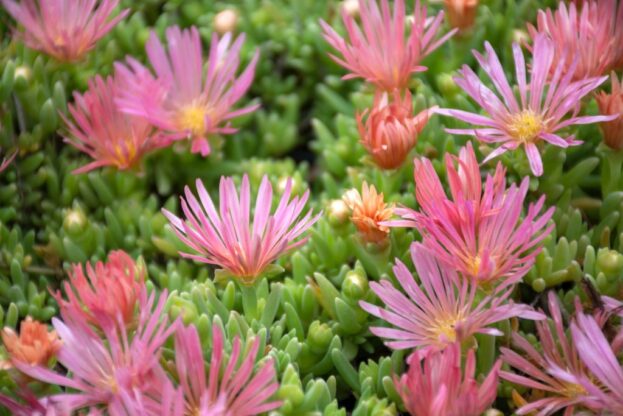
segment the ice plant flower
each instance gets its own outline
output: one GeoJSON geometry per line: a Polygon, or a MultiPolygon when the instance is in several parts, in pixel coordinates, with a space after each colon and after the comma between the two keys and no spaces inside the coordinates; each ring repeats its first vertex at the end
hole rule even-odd
{"type": "Polygon", "coordinates": [[[604,135],[604,142],[611,148],[615,150],[619,150],[623,149],[623,78],[620,82],[614,72],[611,75],[611,90],[610,95],[603,90],[596,95],[596,100],[601,114],[606,115],[616,115],[617,117],[610,121],[602,122],[600,125],[604,135]]]}
{"type": "Polygon", "coordinates": [[[479,2],[479,0],[444,0],[444,5],[448,20],[451,26],[458,29],[459,31],[463,32],[471,28],[474,24],[476,18],[479,2]]]}
{"type": "Polygon", "coordinates": [[[523,146],[527,155],[532,172],[537,176],[543,175],[543,168],[538,146],[542,141],[564,148],[582,143],[572,135],[564,138],[557,134],[558,130],[573,125],[584,124],[612,120],[613,116],[578,116],[580,100],[605,81],[608,77],[596,77],[572,81],[571,76],[578,61],[574,60],[570,66],[561,61],[556,64],[553,59],[555,50],[553,42],[544,35],[536,36],[534,43],[530,82],[526,81],[526,67],[523,53],[518,43],[512,44],[520,99],[518,101],[495,52],[489,43],[485,43],[486,54],[483,56],[474,50],[474,55],[501,95],[501,99],[481,81],[470,67],[464,65],[455,81],[465,92],[485,110],[488,116],[457,110],[437,110],[438,113],[452,116],[460,120],[482,127],[466,129],[447,129],[448,133],[471,135],[486,143],[502,143],[485,160],[485,162],[507,151],[523,146]],[[567,113],[571,113],[570,117],[565,119],[567,113]]]}
{"type": "Polygon", "coordinates": [[[577,408],[597,409],[597,404],[582,385],[581,380],[590,377],[590,373],[577,351],[575,342],[571,340],[565,331],[563,324],[561,312],[555,292],[550,292],[548,299],[548,304],[552,322],[545,321],[537,322],[536,326],[541,348],[540,352],[526,339],[517,333],[513,333],[513,342],[518,350],[523,351],[524,356],[508,348],[501,348],[503,361],[523,374],[504,371],[500,374],[502,378],[516,384],[529,388],[538,393],[537,397],[534,401],[527,402],[519,408],[518,414],[523,415],[535,412],[544,416],[551,415],[565,409],[565,416],[572,415],[577,408]]]}
{"type": "Polygon", "coordinates": [[[145,283],[145,273],[144,268],[138,266],[130,256],[122,250],[110,252],[107,263],[99,262],[86,265],[86,273],[81,264],[74,264],[69,273],[69,280],[64,283],[65,294],[68,300],[63,299],[59,290],[54,295],[62,310],[74,309],[76,314],[80,315],[89,323],[99,327],[113,325],[120,321],[127,325],[132,323],[136,306],[145,283]]]}
{"type": "Polygon", "coordinates": [[[177,322],[170,325],[163,311],[168,294],[163,293],[157,301],[157,296],[154,292],[148,297],[145,288],[142,294],[138,324],[131,337],[122,322],[117,328],[104,330],[105,339],[101,339],[86,322],[82,314],[76,312],[75,308],[64,310],[62,314],[63,320],[53,317],[52,322],[63,343],[57,354],[59,363],[68,370],[68,374],[60,374],[41,366],[33,366],[15,362],[17,368],[31,377],[50,384],[68,387],[72,391],[52,395],[49,399],[74,411],[88,406],[103,405],[107,407],[121,406],[125,396],[137,393],[148,394],[152,396],[160,394],[161,386],[166,376],[159,363],[161,347],[178,326],[177,322]]]}
{"type": "Polygon", "coordinates": [[[521,215],[529,185],[529,179],[525,177],[520,185],[505,186],[505,169],[499,162],[494,175],[487,174],[483,187],[480,168],[470,142],[460,152],[458,157],[446,154],[446,169],[450,192],[450,199],[446,194],[439,178],[430,160],[423,158],[414,160],[414,176],[416,187],[416,198],[420,207],[420,212],[405,208],[398,208],[394,211],[403,219],[388,222],[388,225],[414,227],[422,234],[424,245],[432,251],[438,259],[483,287],[512,285],[520,280],[532,266],[540,250],[539,244],[551,231],[554,225],[546,226],[554,211],[554,207],[539,215],[544,203],[544,196],[529,206],[526,214],[522,219],[521,215]]]}
{"type": "Polygon", "coordinates": [[[26,45],[31,48],[42,52],[55,58],[60,61],[76,61],[80,59],[89,51],[95,47],[97,41],[105,35],[121,20],[130,12],[128,8],[114,18],[110,18],[112,13],[119,3],[119,0],[103,0],[98,2],[94,0],[22,0],[18,2],[13,0],[2,0],[2,3],[10,15],[23,26],[25,30],[21,35],[26,45]]]}
{"type": "Polygon", "coordinates": [[[68,129],[68,134],[65,141],[92,158],[92,162],[74,171],[74,173],[83,173],[104,166],[112,166],[120,170],[135,168],[146,154],[155,149],[168,144],[153,134],[153,127],[144,120],[120,112],[115,102],[115,97],[120,93],[120,87],[117,81],[110,77],[105,80],[98,76],[89,81],[89,90],[83,94],[74,93],[75,103],[68,106],[70,113],[73,117],[73,122],[63,116],[68,129]]]}
{"type": "Polygon", "coordinates": [[[362,27],[357,26],[355,18],[342,8],[342,18],[348,34],[349,42],[345,40],[326,22],[320,21],[326,40],[342,57],[331,54],[331,58],[350,72],[343,79],[362,78],[384,91],[402,90],[406,88],[412,73],[425,71],[426,67],[420,65],[422,59],[435,50],[453,35],[452,31],[437,39],[437,33],[443,21],[443,12],[430,20],[427,19],[426,5],[421,5],[419,0],[415,1],[415,8],[412,23],[406,16],[404,0],[396,0],[392,11],[388,0],[371,0],[360,0],[359,5],[362,27]]]}
{"type": "Polygon", "coordinates": [[[29,316],[20,323],[20,331],[19,336],[11,327],[6,327],[2,330],[1,335],[2,341],[12,362],[18,361],[30,365],[39,365],[46,366],[49,362],[56,354],[61,345],[55,330],[49,331],[47,326],[40,322],[34,320],[29,316]]]}
{"type": "Polygon", "coordinates": [[[357,115],[357,123],[361,142],[377,165],[383,169],[396,169],[402,165],[410,152],[416,144],[418,136],[425,127],[432,112],[436,107],[424,110],[417,115],[413,115],[413,106],[411,93],[407,90],[402,98],[400,91],[394,91],[391,102],[387,93],[377,94],[372,110],[367,110],[357,115]]]}
{"type": "Polygon", "coordinates": [[[192,326],[178,329],[175,335],[176,367],[178,375],[184,394],[187,414],[196,415],[224,416],[245,415],[251,416],[264,413],[280,407],[282,403],[271,398],[279,387],[276,377],[274,362],[270,360],[264,363],[254,375],[255,363],[260,344],[259,337],[256,337],[248,353],[241,356],[244,348],[238,336],[234,339],[232,351],[228,361],[225,357],[223,333],[218,326],[213,325],[212,338],[213,342],[209,370],[205,369],[202,348],[196,328],[192,326]]]}
{"type": "Polygon", "coordinates": [[[251,284],[267,270],[274,260],[289,251],[306,243],[307,237],[299,239],[318,219],[319,215],[312,217],[311,210],[300,218],[309,196],[309,190],[301,197],[297,196],[291,199],[292,179],[287,180],[284,192],[276,209],[271,213],[273,195],[272,186],[267,176],[263,177],[259,188],[252,219],[250,211],[251,196],[248,176],[244,174],[239,196],[232,177],[221,177],[219,193],[219,213],[200,179],[196,183],[199,201],[187,186],[181,201],[185,221],[168,211],[163,210],[181,241],[198,254],[181,252],[180,255],[204,263],[216,265],[245,284],[251,284]]]}
{"type": "Polygon", "coordinates": [[[461,346],[457,343],[452,343],[442,350],[428,349],[415,351],[408,359],[409,370],[398,379],[394,379],[397,390],[401,396],[408,412],[413,416],[480,416],[491,405],[497,395],[498,375],[501,364],[500,359],[496,362],[490,372],[480,385],[475,379],[476,363],[474,350],[470,349],[467,354],[464,370],[461,369],[461,346]]]}
{"type": "Polygon", "coordinates": [[[255,111],[260,105],[252,105],[236,110],[232,109],[251,86],[259,53],[256,52],[250,63],[237,79],[236,75],[240,62],[239,56],[245,38],[243,33],[232,42],[232,33],[227,33],[220,39],[215,32],[212,37],[208,60],[204,63],[200,34],[194,26],[184,31],[177,26],[166,29],[168,52],[153,31],[146,45],[147,54],[156,76],[136,60],[129,58],[127,66],[117,64],[116,69],[124,86],[124,92],[117,101],[122,111],[132,115],[143,117],[155,126],[165,131],[168,137],[175,140],[192,139],[192,152],[206,156],[211,152],[208,137],[215,134],[231,134],[237,131],[229,122],[234,118],[255,111]]]}
{"type": "Polygon", "coordinates": [[[378,193],[373,185],[369,187],[366,181],[362,186],[362,190],[361,195],[357,189],[352,189],[346,192],[343,199],[346,204],[351,211],[351,220],[356,227],[363,241],[371,243],[381,243],[385,241],[389,232],[389,228],[381,223],[388,220],[392,217],[394,208],[393,203],[389,205],[385,203],[383,193],[378,193]]]}
{"type": "Polygon", "coordinates": [[[553,40],[553,69],[559,64],[572,73],[572,80],[578,80],[605,75],[614,66],[620,44],[616,43],[615,32],[623,17],[623,7],[619,7],[619,18],[617,22],[617,0],[588,0],[582,2],[581,9],[572,2],[567,6],[566,2],[561,1],[557,10],[539,10],[536,27],[531,24],[527,25],[529,34],[534,40],[541,35],[546,35],[553,40]]]}
{"type": "Polygon", "coordinates": [[[414,243],[411,248],[412,259],[421,283],[421,288],[405,265],[398,260],[393,270],[398,282],[405,293],[395,288],[389,280],[384,279],[379,282],[371,282],[370,287],[385,305],[385,309],[363,301],[359,305],[369,313],[398,328],[370,327],[371,332],[375,335],[387,339],[386,345],[395,349],[422,348],[437,348],[442,349],[455,342],[462,343],[478,333],[493,335],[501,335],[500,331],[489,326],[493,324],[515,316],[527,319],[542,319],[543,315],[534,311],[526,305],[515,304],[508,300],[512,289],[496,290],[491,294],[485,295],[480,292],[477,284],[471,280],[459,278],[455,270],[439,262],[432,253],[419,243],[414,243]]]}

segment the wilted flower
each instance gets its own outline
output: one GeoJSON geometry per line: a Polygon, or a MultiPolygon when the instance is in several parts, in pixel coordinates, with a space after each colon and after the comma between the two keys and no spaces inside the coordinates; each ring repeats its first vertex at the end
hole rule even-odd
{"type": "Polygon", "coordinates": [[[596,100],[601,114],[606,115],[615,115],[618,117],[610,121],[600,123],[604,136],[604,142],[611,148],[615,150],[619,150],[623,149],[623,80],[619,81],[614,71],[611,75],[611,94],[602,91],[596,95],[596,100]]]}
{"type": "Polygon", "coordinates": [[[447,14],[448,20],[451,26],[460,30],[463,31],[470,29],[474,24],[476,18],[479,2],[479,0],[444,0],[445,10],[447,14]]]}
{"type": "Polygon", "coordinates": [[[543,167],[537,144],[543,141],[564,148],[582,143],[573,136],[563,138],[555,133],[559,130],[572,125],[591,123],[612,120],[612,116],[577,116],[581,99],[605,81],[607,77],[589,78],[573,82],[571,76],[578,61],[574,60],[570,66],[561,61],[554,66],[554,43],[544,35],[539,35],[534,42],[530,84],[526,80],[526,67],[523,53],[518,43],[512,44],[520,99],[519,103],[505,76],[505,72],[495,52],[489,43],[485,43],[486,53],[484,57],[474,50],[474,54],[480,65],[490,78],[501,96],[502,100],[481,81],[470,67],[465,64],[460,72],[461,76],[455,78],[455,82],[477,102],[490,116],[486,116],[459,110],[438,110],[438,112],[484,128],[468,129],[446,129],[449,133],[471,135],[486,143],[502,143],[499,147],[486,157],[485,162],[509,150],[524,146],[532,172],[537,176],[543,175],[543,167]],[[569,112],[572,117],[563,120],[569,112]],[[554,72],[550,79],[550,71],[554,72]]]}
{"type": "Polygon", "coordinates": [[[185,30],[172,26],[165,31],[168,43],[168,53],[153,31],[146,46],[148,57],[156,76],[140,63],[132,58],[128,58],[128,67],[117,63],[116,70],[124,86],[122,95],[117,101],[122,111],[132,115],[143,117],[157,127],[167,132],[167,137],[173,140],[192,139],[192,153],[210,154],[208,136],[215,134],[231,134],[238,131],[229,124],[232,119],[256,110],[259,105],[253,105],[237,110],[231,109],[246,92],[252,83],[256,64],[259,55],[257,51],[251,62],[237,79],[236,75],[239,65],[239,57],[245,34],[239,36],[232,42],[232,33],[227,33],[220,40],[217,34],[213,33],[208,59],[204,63],[200,35],[195,27],[185,30]]]}
{"type": "Polygon", "coordinates": [[[393,214],[394,205],[387,205],[384,201],[384,197],[383,193],[378,193],[373,185],[370,187],[365,181],[362,186],[362,191],[361,195],[356,189],[351,189],[344,195],[343,199],[351,211],[351,220],[357,228],[362,239],[367,242],[374,243],[381,243],[386,239],[389,232],[389,228],[381,223],[390,219],[393,214]]]}
{"type": "Polygon", "coordinates": [[[385,305],[386,310],[361,300],[360,306],[369,313],[388,322],[398,328],[374,327],[369,328],[374,335],[391,340],[385,343],[391,348],[400,349],[430,347],[443,348],[455,342],[461,343],[476,334],[501,335],[500,331],[488,326],[509,318],[517,316],[527,319],[541,319],[542,315],[534,311],[526,305],[517,305],[508,300],[512,289],[496,290],[490,295],[480,294],[476,283],[467,279],[460,279],[455,270],[439,262],[432,253],[419,243],[414,243],[411,248],[411,255],[422,286],[421,288],[405,265],[398,260],[394,268],[394,273],[404,293],[395,288],[388,279],[370,283],[370,287],[385,305]]]}
{"type": "Polygon", "coordinates": [[[428,21],[426,7],[416,0],[412,24],[406,17],[404,0],[395,0],[392,14],[388,0],[381,0],[379,5],[377,0],[360,0],[359,5],[362,29],[355,22],[355,18],[342,8],[342,18],[347,31],[350,44],[345,41],[335,30],[324,21],[320,21],[325,37],[329,44],[341,54],[342,58],[334,55],[330,55],[335,61],[351,72],[343,79],[362,78],[383,90],[390,91],[406,89],[411,73],[425,71],[426,67],[420,65],[420,61],[446,41],[455,32],[453,31],[435,40],[438,31],[443,21],[443,13],[438,14],[434,19],[428,21]]]}
{"type": "Polygon", "coordinates": [[[62,310],[74,309],[74,313],[82,316],[87,322],[102,328],[111,325],[115,325],[120,321],[127,325],[133,321],[135,308],[139,297],[144,287],[145,273],[144,269],[136,265],[133,259],[122,250],[110,252],[107,263],[98,262],[94,265],[86,263],[86,276],[81,264],[74,264],[69,274],[69,281],[64,283],[65,293],[68,301],[63,300],[60,291],[54,295],[62,310]]]}
{"type": "Polygon", "coordinates": [[[234,184],[233,178],[221,177],[219,193],[220,214],[216,209],[202,182],[197,180],[196,185],[200,201],[198,201],[189,188],[185,188],[185,196],[181,200],[185,221],[164,209],[163,212],[170,222],[180,240],[199,254],[179,253],[183,256],[205,263],[217,265],[246,284],[252,284],[269,266],[275,260],[286,252],[302,245],[307,241],[307,237],[294,241],[299,237],[312,225],[316,222],[319,216],[312,217],[310,209],[302,219],[300,217],[309,196],[309,190],[301,197],[296,196],[291,201],[292,181],[288,180],[278,206],[271,216],[271,208],[273,196],[272,186],[267,176],[263,177],[258,192],[252,220],[250,210],[250,188],[248,176],[244,174],[239,197],[234,184]]]}
{"type": "Polygon", "coordinates": [[[275,378],[275,368],[272,360],[266,363],[253,375],[255,363],[261,341],[256,337],[249,352],[242,357],[243,347],[238,336],[234,340],[230,360],[225,360],[223,335],[220,328],[214,325],[212,335],[213,344],[209,369],[206,373],[201,345],[197,331],[194,326],[178,329],[175,336],[176,360],[177,373],[184,393],[187,414],[208,415],[212,416],[257,415],[280,407],[282,403],[269,398],[277,391],[279,385],[275,378]],[[223,371],[224,362],[228,363],[223,371]]]}
{"type": "Polygon", "coordinates": [[[529,206],[525,218],[520,217],[529,185],[529,179],[525,177],[519,187],[514,184],[507,189],[505,185],[505,168],[499,163],[493,176],[487,174],[483,187],[479,165],[472,147],[469,142],[460,152],[459,157],[446,155],[446,171],[452,199],[447,197],[441,182],[430,160],[423,158],[414,160],[414,176],[416,187],[416,197],[422,212],[400,207],[395,211],[402,219],[388,222],[388,225],[414,227],[424,236],[424,245],[432,251],[437,258],[466,277],[483,286],[505,286],[514,284],[522,278],[532,266],[540,250],[538,244],[552,231],[553,225],[546,226],[554,211],[553,207],[538,217],[544,203],[544,197],[529,206]]]}
{"type": "Polygon", "coordinates": [[[83,94],[74,93],[75,103],[67,106],[75,122],[70,121],[63,116],[69,130],[69,134],[65,141],[91,157],[94,161],[74,171],[74,173],[83,173],[104,166],[113,166],[120,170],[135,168],[144,155],[157,148],[166,145],[165,141],[153,136],[153,128],[146,121],[120,112],[115,103],[115,97],[120,93],[120,87],[117,81],[110,77],[105,80],[98,76],[93,80],[89,80],[89,90],[83,94]]]}
{"type": "Polygon", "coordinates": [[[442,350],[428,349],[415,351],[409,358],[409,369],[399,380],[395,378],[394,382],[408,412],[413,416],[479,416],[491,405],[497,395],[498,374],[502,361],[497,361],[483,382],[479,385],[475,379],[476,361],[474,352],[471,348],[467,354],[464,370],[461,370],[461,346],[457,343],[452,343],[442,350]]]}
{"type": "Polygon", "coordinates": [[[19,3],[13,0],[2,0],[3,5],[12,17],[24,26],[25,32],[21,35],[28,47],[41,51],[61,61],[76,61],[93,48],[98,40],[108,33],[115,25],[129,13],[128,9],[121,12],[117,17],[109,19],[112,12],[119,5],[119,0],[103,0],[98,2],[90,0],[21,0],[19,3]]]}
{"type": "Polygon", "coordinates": [[[29,316],[21,322],[19,336],[11,327],[6,327],[2,330],[1,335],[2,341],[12,362],[18,361],[30,365],[38,365],[47,366],[48,362],[55,356],[61,345],[55,330],[48,331],[48,327],[44,324],[34,320],[29,316]]]}
{"type": "Polygon", "coordinates": [[[357,115],[357,121],[361,142],[378,166],[384,169],[396,169],[402,165],[412,148],[416,145],[418,136],[426,125],[431,114],[436,107],[425,110],[414,116],[411,93],[407,90],[402,99],[400,91],[394,91],[391,102],[386,93],[377,95],[372,109],[357,115]]]}

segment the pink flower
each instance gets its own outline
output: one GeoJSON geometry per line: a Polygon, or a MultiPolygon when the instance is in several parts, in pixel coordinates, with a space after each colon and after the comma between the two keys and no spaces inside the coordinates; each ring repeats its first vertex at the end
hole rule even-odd
{"type": "Polygon", "coordinates": [[[560,1],[558,9],[554,11],[549,9],[545,11],[539,10],[537,18],[537,26],[528,25],[529,34],[534,39],[541,35],[546,35],[554,41],[553,59],[554,68],[561,64],[572,73],[572,79],[577,80],[604,75],[613,68],[621,44],[616,43],[615,32],[620,25],[623,17],[623,7],[619,7],[619,16],[617,21],[617,0],[588,0],[583,2],[581,10],[573,2],[567,7],[564,1],[560,1]]]}
{"type": "Polygon", "coordinates": [[[127,325],[133,323],[135,307],[144,288],[145,274],[144,269],[136,265],[133,259],[122,250],[110,252],[107,263],[98,262],[94,265],[86,264],[86,276],[81,264],[74,264],[69,274],[69,281],[64,283],[65,293],[68,300],[63,300],[59,290],[54,296],[62,310],[73,309],[75,314],[81,315],[87,322],[102,328],[115,324],[120,321],[127,325]]]}
{"type": "Polygon", "coordinates": [[[388,322],[398,328],[370,327],[371,332],[377,336],[390,340],[385,343],[391,348],[400,349],[430,347],[443,348],[455,342],[461,343],[477,333],[500,335],[501,331],[488,327],[494,323],[517,316],[527,319],[543,319],[542,314],[535,312],[526,305],[516,305],[508,300],[513,287],[502,290],[494,290],[489,296],[479,292],[477,284],[471,280],[461,279],[453,269],[439,262],[432,253],[419,243],[414,243],[411,248],[412,259],[421,283],[421,288],[405,265],[398,260],[394,268],[394,273],[404,293],[395,288],[389,280],[383,280],[379,283],[371,281],[370,286],[386,307],[382,309],[374,305],[361,301],[360,306],[369,313],[388,322]]]}
{"type": "Polygon", "coordinates": [[[97,41],[105,35],[122,19],[130,12],[127,8],[116,17],[109,20],[111,14],[118,4],[120,0],[103,0],[99,2],[92,0],[23,0],[19,3],[13,0],[1,0],[8,13],[24,27],[25,31],[21,36],[28,47],[41,51],[61,61],[76,61],[80,59],[89,51],[94,48],[97,41]]]}
{"type": "Polygon", "coordinates": [[[168,144],[153,136],[153,129],[147,122],[136,117],[129,116],[119,111],[114,100],[121,90],[118,82],[110,77],[105,80],[98,76],[93,80],[89,80],[89,89],[85,94],[74,93],[75,104],[69,104],[69,111],[75,121],[73,122],[62,116],[69,130],[69,134],[65,141],[91,157],[94,161],[74,171],[74,173],[83,173],[104,166],[113,166],[119,170],[123,170],[135,168],[144,156],[151,151],[168,144]]]}
{"type": "Polygon", "coordinates": [[[95,405],[118,406],[124,395],[140,392],[144,394],[157,395],[166,376],[159,363],[161,346],[176,328],[178,324],[169,325],[166,316],[163,312],[167,296],[164,292],[156,303],[155,293],[148,297],[144,288],[141,298],[138,324],[131,338],[122,322],[116,327],[104,329],[105,340],[101,339],[85,321],[83,315],[77,312],[75,308],[62,310],[63,321],[53,317],[52,322],[63,343],[57,355],[59,363],[68,370],[68,374],[59,374],[44,367],[14,362],[18,369],[33,378],[50,384],[67,387],[72,391],[49,396],[51,400],[73,410],[95,405]]]}
{"type": "Polygon", "coordinates": [[[268,361],[253,375],[253,371],[260,343],[260,339],[256,337],[249,352],[241,359],[243,346],[238,336],[234,339],[232,351],[228,361],[224,359],[224,342],[221,330],[216,324],[213,328],[213,340],[210,364],[207,374],[204,364],[202,348],[196,328],[192,326],[178,329],[175,336],[176,360],[177,371],[186,402],[187,413],[215,416],[253,416],[281,407],[281,402],[269,399],[280,387],[275,378],[275,368],[272,360],[268,361]],[[225,361],[227,365],[223,368],[225,361]]]}
{"type": "Polygon", "coordinates": [[[343,56],[330,55],[331,58],[351,72],[343,79],[362,78],[383,90],[390,92],[396,89],[402,90],[406,88],[412,73],[425,71],[426,67],[420,65],[421,60],[436,49],[454,34],[454,30],[435,40],[438,31],[443,21],[443,11],[430,21],[427,18],[426,6],[422,6],[419,0],[416,0],[413,21],[410,25],[406,16],[404,0],[395,0],[392,14],[388,0],[381,0],[380,7],[377,0],[359,0],[362,27],[357,26],[355,19],[342,8],[342,18],[347,31],[350,44],[345,41],[339,34],[324,21],[320,21],[326,41],[343,56]]]}
{"type": "Polygon", "coordinates": [[[459,157],[446,155],[446,171],[452,199],[447,197],[441,182],[430,160],[424,158],[415,160],[414,176],[416,187],[416,197],[422,212],[400,207],[395,211],[403,220],[388,221],[388,225],[414,227],[424,236],[424,244],[443,262],[463,275],[484,286],[511,285],[519,281],[532,266],[540,250],[539,244],[551,231],[554,225],[546,226],[555,208],[549,209],[539,217],[544,201],[544,196],[536,204],[530,204],[525,218],[521,218],[522,209],[529,185],[529,179],[525,177],[519,187],[514,184],[505,189],[505,169],[499,163],[493,176],[487,174],[483,187],[479,166],[472,146],[470,142],[460,152],[459,157]]]}
{"type": "Polygon", "coordinates": [[[578,116],[580,100],[605,81],[608,77],[590,78],[577,81],[570,80],[578,62],[576,58],[570,66],[561,61],[555,65],[554,59],[555,49],[553,42],[543,35],[535,37],[530,84],[526,79],[526,67],[523,54],[519,45],[513,43],[513,49],[520,101],[518,102],[497,56],[489,43],[485,43],[486,52],[485,57],[474,51],[476,58],[503,99],[501,99],[480,80],[471,68],[465,65],[455,81],[466,92],[485,110],[488,116],[457,110],[436,110],[442,114],[449,115],[466,122],[483,127],[474,129],[447,129],[448,133],[471,135],[486,143],[502,143],[486,158],[485,162],[507,151],[523,146],[526,152],[532,172],[537,176],[542,175],[543,169],[538,144],[543,141],[564,148],[582,143],[572,135],[565,138],[555,133],[559,130],[572,125],[591,123],[611,120],[613,116],[578,116]],[[564,119],[569,112],[572,117],[564,119]]]}
{"type": "Polygon", "coordinates": [[[291,201],[292,181],[288,180],[284,192],[275,211],[271,215],[271,206],[273,197],[272,188],[267,176],[263,177],[258,193],[252,220],[250,210],[250,189],[248,176],[244,175],[239,197],[232,178],[222,177],[220,183],[220,215],[217,211],[202,182],[198,179],[196,183],[200,203],[187,186],[185,190],[186,199],[181,198],[182,208],[186,221],[181,219],[166,210],[163,210],[181,241],[199,254],[179,253],[183,256],[205,263],[217,265],[246,284],[253,284],[257,278],[265,272],[271,263],[286,252],[306,243],[307,237],[294,241],[299,237],[312,225],[316,222],[320,214],[312,218],[310,209],[302,219],[300,217],[309,195],[309,190],[301,197],[294,197],[291,201]]]}
{"type": "Polygon", "coordinates": [[[461,370],[461,346],[457,343],[452,343],[442,350],[428,349],[415,351],[409,358],[409,368],[407,373],[403,374],[399,380],[395,378],[396,387],[402,398],[408,412],[413,416],[479,416],[491,405],[497,395],[498,374],[502,361],[497,361],[483,382],[479,385],[475,378],[476,359],[472,348],[468,351],[463,374],[461,370]]]}
{"type": "Polygon", "coordinates": [[[611,93],[608,94],[604,91],[599,92],[595,97],[601,114],[606,115],[613,115],[617,117],[610,121],[602,122],[600,126],[604,135],[604,142],[611,148],[615,150],[619,150],[623,149],[623,80],[619,81],[615,73],[611,73],[611,93]]]}
{"type": "Polygon", "coordinates": [[[171,140],[192,139],[192,151],[206,156],[211,152],[207,137],[214,134],[231,134],[238,131],[229,124],[231,119],[255,111],[260,105],[253,105],[237,110],[231,110],[249,88],[252,82],[259,52],[256,52],[251,62],[237,79],[236,75],[239,65],[239,57],[244,39],[244,34],[237,37],[232,43],[232,33],[226,33],[220,41],[217,34],[213,34],[207,63],[204,63],[200,35],[195,27],[185,30],[175,26],[167,29],[168,53],[153,31],[146,47],[147,54],[156,76],[136,60],[128,58],[128,66],[117,64],[116,69],[124,86],[122,95],[117,101],[123,112],[145,118],[155,126],[165,131],[171,140]]]}

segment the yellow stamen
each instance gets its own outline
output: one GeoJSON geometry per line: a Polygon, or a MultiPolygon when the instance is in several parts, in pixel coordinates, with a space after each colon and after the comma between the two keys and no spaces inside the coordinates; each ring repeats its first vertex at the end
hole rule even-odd
{"type": "Polygon", "coordinates": [[[184,108],[180,110],[179,114],[178,123],[181,129],[189,130],[196,135],[201,135],[204,133],[205,125],[206,110],[204,107],[197,105],[193,105],[184,108]]]}
{"type": "Polygon", "coordinates": [[[530,110],[524,110],[521,112],[512,116],[510,121],[508,124],[508,132],[518,141],[525,143],[534,142],[538,135],[543,129],[544,125],[542,116],[530,110]]]}
{"type": "Polygon", "coordinates": [[[461,316],[448,316],[444,317],[440,317],[435,320],[432,330],[435,341],[439,342],[443,338],[448,342],[455,342],[457,338],[456,327],[457,322],[461,320],[461,316]]]}
{"type": "Polygon", "coordinates": [[[473,276],[477,276],[480,270],[481,260],[480,256],[476,255],[475,257],[471,258],[468,262],[467,267],[469,271],[469,273],[473,276]]]}

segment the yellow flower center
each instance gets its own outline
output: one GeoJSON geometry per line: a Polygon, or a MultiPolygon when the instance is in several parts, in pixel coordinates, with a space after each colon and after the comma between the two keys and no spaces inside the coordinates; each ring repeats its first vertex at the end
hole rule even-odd
{"type": "Polygon", "coordinates": [[[525,110],[513,116],[508,124],[508,132],[518,141],[525,143],[533,142],[537,136],[543,129],[544,125],[543,118],[539,115],[530,110],[525,110]]]}
{"type": "Polygon", "coordinates": [[[445,342],[455,342],[457,338],[456,327],[457,322],[461,321],[461,316],[457,315],[451,316],[440,317],[436,319],[432,327],[433,337],[435,338],[435,342],[441,342],[443,338],[445,342]]]}
{"type": "Polygon", "coordinates": [[[567,382],[564,382],[563,394],[567,397],[569,397],[574,398],[579,396],[584,395],[587,393],[583,386],[579,384],[567,382]]]}
{"type": "Polygon", "coordinates": [[[481,263],[481,259],[479,255],[477,255],[468,260],[467,268],[469,272],[472,276],[477,276],[479,272],[481,263]]]}
{"type": "Polygon", "coordinates": [[[203,106],[195,105],[191,105],[180,110],[179,115],[178,124],[180,127],[182,129],[191,131],[194,135],[203,135],[205,128],[205,124],[206,110],[203,106]]]}
{"type": "Polygon", "coordinates": [[[114,147],[114,152],[115,162],[118,167],[122,168],[126,168],[132,165],[132,163],[135,159],[136,155],[136,149],[133,142],[129,141],[124,144],[127,144],[125,148],[117,144],[114,147]]]}

